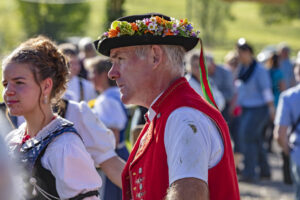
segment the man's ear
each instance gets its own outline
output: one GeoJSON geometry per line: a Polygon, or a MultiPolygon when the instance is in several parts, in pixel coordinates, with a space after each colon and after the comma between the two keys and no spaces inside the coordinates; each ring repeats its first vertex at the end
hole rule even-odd
{"type": "Polygon", "coordinates": [[[151,62],[153,63],[154,67],[155,68],[160,65],[163,59],[163,52],[162,48],[158,45],[152,45],[151,50],[151,58],[152,56],[151,60],[152,58],[151,62]]]}
{"type": "Polygon", "coordinates": [[[49,97],[52,90],[53,85],[53,81],[52,79],[48,77],[47,79],[46,77],[46,79],[42,81],[41,86],[43,95],[48,95],[49,97]]]}

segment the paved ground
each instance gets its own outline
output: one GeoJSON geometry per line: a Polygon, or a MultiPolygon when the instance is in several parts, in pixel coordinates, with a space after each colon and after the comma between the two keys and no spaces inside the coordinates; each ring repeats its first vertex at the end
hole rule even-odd
{"type": "Polygon", "coordinates": [[[241,182],[239,184],[241,196],[241,200],[293,200],[293,189],[291,185],[288,185],[284,184],[282,180],[283,180],[281,170],[282,162],[281,157],[279,153],[279,148],[274,143],[274,153],[269,154],[269,160],[272,170],[272,176],[271,180],[268,181],[264,180],[254,184],[241,182]]]}

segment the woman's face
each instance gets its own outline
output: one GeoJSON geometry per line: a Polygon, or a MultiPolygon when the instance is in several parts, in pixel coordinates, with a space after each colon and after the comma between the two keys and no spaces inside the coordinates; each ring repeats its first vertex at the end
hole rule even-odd
{"type": "Polygon", "coordinates": [[[3,98],[10,114],[14,116],[25,116],[34,113],[35,110],[40,108],[39,106],[39,102],[41,91],[39,85],[34,81],[34,76],[29,67],[29,64],[17,63],[8,63],[3,69],[2,80],[2,84],[4,88],[3,93],[3,98]]]}

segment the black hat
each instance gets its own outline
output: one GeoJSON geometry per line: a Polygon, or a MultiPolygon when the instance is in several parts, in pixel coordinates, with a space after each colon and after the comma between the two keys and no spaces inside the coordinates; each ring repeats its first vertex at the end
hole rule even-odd
{"type": "Polygon", "coordinates": [[[254,53],[253,50],[252,46],[246,42],[245,38],[239,38],[239,39],[236,45],[238,49],[242,50],[243,51],[248,51],[252,54],[254,53]]]}
{"type": "Polygon", "coordinates": [[[145,45],[155,44],[170,45],[178,45],[184,47],[185,50],[188,51],[194,48],[197,44],[199,39],[198,36],[199,32],[194,31],[192,25],[188,23],[187,19],[180,21],[158,13],[150,13],[143,15],[136,15],[128,16],[120,18],[113,22],[112,21],[111,27],[108,32],[105,32],[99,39],[94,42],[96,49],[102,54],[108,56],[110,55],[110,50],[114,48],[124,47],[128,46],[145,45]]]}

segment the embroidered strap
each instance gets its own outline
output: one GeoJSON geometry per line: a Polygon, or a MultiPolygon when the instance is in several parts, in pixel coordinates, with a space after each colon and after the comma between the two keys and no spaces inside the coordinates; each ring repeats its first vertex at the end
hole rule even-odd
{"type": "Polygon", "coordinates": [[[83,194],[80,194],[74,197],[69,199],[70,200],[81,200],[87,197],[95,196],[99,196],[99,192],[96,190],[94,191],[90,191],[83,194]]]}
{"type": "Polygon", "coordinates": [[[34,166],[37,160],[40,155],[53,140],[55,138],[65,132],[72,132],[76,134],[81,138],[74,127],[73,128],[73,124],[64,124],[63,127],[55,131],[40,141],[34,141],[29,140],[22,146],[20,150],[21,155],[21,160],[25,165],[26,168],[31,175],[34,166]]]}

